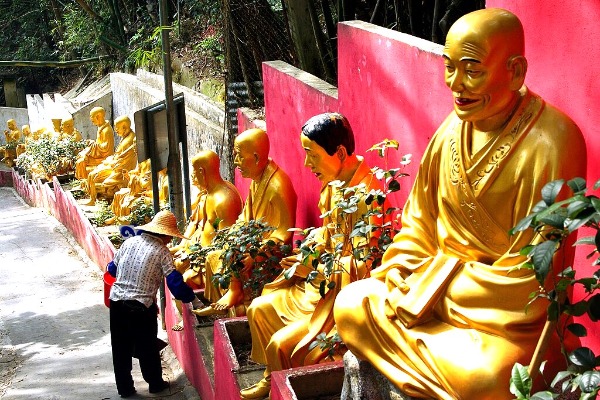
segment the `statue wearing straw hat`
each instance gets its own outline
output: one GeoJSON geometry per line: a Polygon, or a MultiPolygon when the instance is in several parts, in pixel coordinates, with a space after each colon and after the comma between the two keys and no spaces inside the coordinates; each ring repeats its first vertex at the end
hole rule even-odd
{"type": "Polygon", "coordinates": [[[108,266],[108,272],[116,278],[110,293],[110,326],[114,373],[118,392],[121,397],[128,397],[136,393],[131,373],[133,354],[138,358],[143,377],[149,385],[149,393],[157,393],[169,388],[169,383],[163,380],[161,362],[157,340],[157,311],[156,298],[160,282],[166,277],[167,285],[174,297],[188,304],[196,297],[193,292],[183,281],[182,276],[175,268],[172,256],[167,246],[173,237],[185,238],[178,228],[175,216],[168,210],[158,212],[150,223],[137,227],[143,232],[126,240],[116,254],[112,262],[108,266]]]}

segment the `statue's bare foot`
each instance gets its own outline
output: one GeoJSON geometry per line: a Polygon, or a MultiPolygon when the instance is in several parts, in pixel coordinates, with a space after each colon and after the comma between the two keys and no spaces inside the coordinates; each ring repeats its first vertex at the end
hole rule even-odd
{"type": "Polygon", "coordinates": [[[217,310],[211,306],[216,303],[214,303],[209,306],[199,309],[195,309],[191,312],[195,314],[195,315],[204,317],[214,315],[224,315],[228,312],[227,311],[217,310]]]}
{"type": "Polygon", "coordinates": [[[243,301],[243,297],[244,295],[243,291],[230,288],[216,303],[212,303],[210,306],[219,311],[227,310],[232,307],[237,305],[243,301]]]}
{"type": "Polygon", "coordinates": [[[174,331],[183,331],[184,329],[183,322],[182,322],[175,324],[171,329],[174,331]]]}
{"type": "Polygon", "coordinates": [[[91,199],[90,197],[89,201],[85,202],[82,202],[82,205],[88,206],[92,206],[95,205],[96,201],[95,199],[91,199]]]}

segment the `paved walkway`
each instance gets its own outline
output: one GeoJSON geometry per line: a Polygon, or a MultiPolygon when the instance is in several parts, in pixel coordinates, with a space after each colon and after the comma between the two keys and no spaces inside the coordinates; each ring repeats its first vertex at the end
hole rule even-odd
{"type": "MultiPolygon", "coordinates": [[[[103,286],[101,272],[86,256],[63,226],[41,209],[28,207],[12,188],[0,187],[0,398],[4,400],[46,400],[119,399],[114,382],[109,333],[108,311],[103,302],[103,286]]],[[[131,399],[199,399],[196,392],[182,373],[171,350],[168,346],[163,353],[163,370],[165,378],[171,382],[171,388],[157,395],[151,395],[139,372],[139,366],[134,363],[134,380],[138,394],[131,399]]],[[[166,333],[161,331],[159,326],[161,338],[166,339],[166,333]]]]}

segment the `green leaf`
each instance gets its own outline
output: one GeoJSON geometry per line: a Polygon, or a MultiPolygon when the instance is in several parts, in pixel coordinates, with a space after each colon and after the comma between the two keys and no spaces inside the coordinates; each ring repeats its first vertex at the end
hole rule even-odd
{"type": "Polygon", "coordinates": [[[586,180],[580,177],[576,177],[568,181],[567,184],[570,187],[574,194],[580,194],[581,192],[585,192],[586,188],[586,180]]]}
{"type": "Polygon", "coordinates": [[[568,312],[571,315],[576,316],[580,316],[584,315],[587,311],[588,307],[588,305],[587,301],[583,300],[580,301],[575,303],[571,305],[567,306],[568,312]]]}
{"type": "Polygon", "coordinates": [[[593,189],[596,190],[600,188],[600,180],[599,180],[594,184],[593,189]]]}
{"type": "Polygon", "coordinates": [[[510,230],[508,234],[513,235],[517,232],[523,231],[529,228],[535,216],[534,215],[530,215],[520,220],[515,227],[510,230]]]}
{"type": "Polygon", "coordinates": [[[541,222],[545,224],[556,228],[563,229],[565,224],[566,217],[562,215],[558,214],[551,214],[546,216],[539,219],[539,222],[541,222]]]}
{"type": "Polygon", "coordinates": [[[549,305],[547,309],[547,319],[550,321],[557,321],[558,319],[559,313],[559,309],[558,304],[555,300],[549,304],[549,305]]]}
{"type": "Polygon", "coordinates": [[[532,395],[529,399],[532,400],[551,400],[557,397],[557,395],[552,393],[548,391],[543,391],[545,392],[539,392],[532,395]]]}
{"type": "Polygon", "coordinates": [[[583,337],[587,336],[587,332],[586,328],[582,325],[578,323],[572,323],[567,326],[567,329],[571,332],[578,337],[583,337]]]}
{"type": "Polygon", "coordinates": [[[510,392],[515,395],[519,399],[523,399],[527,398],[530,394],[532,386],[532,381],[530,377],[526,367],[518,363],[513,366],[511,373],[510,384],[510,392]]]}
{"type": "Polygon", "coordinates": [[[569,359],[574,365],[588,369],[593,369],[596,365],[595,356],[592,350],[586,347],[580,347],[571,352],[568,357],[569,359]]]}
{"type": "Polygon", "coordinates": [[[582,375],[579,383],[579,387],[584,393],[588,393],[597,392],[600,385],[600,371],[585,371],[582,375]]]}
{"type": "Polygon", "coordinates": [[[323,298],[325,297],[326,281],[324,280],[320,282],[319,289],[320,296],[323,298]]]}
{"type": "Polygon", "coordinates": [[[289,268],[284,271],[284,275],[285,279],[290,279],[294,276],[296,269],[296,265],[293,265],[293,266],[289,268]]]}
{"type": "Polygon", "coordinates": [[[591,320],[595,322],[599,321],[600,319],[600,293],[595,293],[588,301],[588,308],[587,313],[591,320]]]}
{"type": "Polygon", "coordinates": [[[573,246],[582,245],[595,245],[595,237],[593,236],[587,236],[577,240],[573,245],[573,246]]]}
{"type": "Polygon", "coordinates": [[[559,179],[548,183],[542,188],[542,198],[547,205],[552,205],[556,199],[560,190],[565,182],[563,179],[559,179]]]}
{"type": "Polygon", "coordinates": [[[399,191],[401,187],[399,182],[395,180],[391,180],[388,185],[388,189],[390,192],[394,192],[399,191]]]}
{"type": "Polygon", "coordinates": [[[591,203],[596,211],[596,212],[600,212],[600,200],[598,197],[594,196],[590,196],[590,199],[591,203]]]}
{"type": "Polygon", "coordinates": [[[536,275],[537,280],[542,284],[544,283],[547,276],[550,270],[552,259],[557,247],[557,242],[553,240],[548,240],[537,245],[534,251],[532,258],[536,275]]]}
{"type": "Polygon", "coordinates": [[[569,377],[574,374],[573,373],[569,371],[559,371],[556,375],[551,384],[552,387],[556,386],[559,382],[563,381],[565,378],[569,377]]]}

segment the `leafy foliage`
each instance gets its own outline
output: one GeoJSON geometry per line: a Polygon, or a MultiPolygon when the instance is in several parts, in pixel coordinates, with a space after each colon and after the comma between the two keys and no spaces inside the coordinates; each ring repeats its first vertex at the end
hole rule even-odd
{"type": "Polygon", "coordinates": [[[26,170],[29,175],[35,178],[44,178],[50,180],[52,176],[73,172],[78,153],[85,147],[85,142],[81,141],[74,141],[70,138],[66,138],[61,140],[54,140],[47,138],[41,138],[41,139],[27,143],[26,152],[20,155],[16,160],[17,166],[26,170]]]}
{"type": "MultiPolygon", "coordinates": [[[[332,252],[312,240],[310,230],[305,231],[306,238],[299,248],[303,265],[313,267],[306,280],[309,282],[321,277],[320,293],[323,298],[328,291],[335,288],[335,281],[331,279],[333,274],[346,272],[341,261],[342,256],[351,254],[354,262],[364,262],[369,271],[379,266],[385,251],[391,243],[395,234],[399,231],[398,217],[401,210],[389,205],[388,196],[401,188],[400,179],[408,175],[401,169],[410,162],[411,155],[407,155],[403,157],[399,168],[388,168],[388,153],[389,149],[398,150],[399,146],[397,141],[387,139],[371,147],[368,151],[376,151],[379,156],[385,160],[386,170],[375,166],[372,170],[374,177],[381,181],[384,190],[368,190],[364,184],[344,188],[342,182],[336,181],[329,183],[341,192],[340,200],[334,204],[333,208],[320,217],[325,218],[332,214],[341,215],[341,220],[336,228],[336,232],[351,232],[345,235],[341,233],[337,235],[340,239],[332,252]],[[360,204],[364,202],[369,209],[362,215],[356,216],[360,204]]],[[[310,344],[310,349],[320,346],[321,350],[326,350],[330,358],[343,350],[343,343],[337,333],[329,337],[324,331],[310,344]]],[[[285,271],[286,278],[292,277],[295,271],[293,267],[285,271]]],[[[365,277],[350,277],[355,280],[365,277]]]]}
{"type": "Polygon", "coordinates": [[[148,203],[141,198],[138,198],[133,204],[131,209],[131,213],[126,217],[127,221],[132,225],[137,226],[145,224],[150,222],[155,215],[153,205],[148,203]]]}
{"type": "Polygon", "coordinates": [[[113,213],[111,208],[107,201],[103,200],[98,200],[96,203],[97,209],[94,215],[90,220],[94,225],[99,226],[104,226],[107,220],[114,217],[114,213],[113,213]]]}
{"type": "MultiPolygon", "coordinates": [[[[592,194],[588,194],[585,179],[576,178],[566,182],[573,195],[564,200],[556,201],[564,187],[564,180],[559,180],[548,183],[542,190],[542,200],[534,206],[532,213],[517,224],[512,233],[532,228],[542,240],[539,244],[527,246],[520,252],[529,259],[522,267],[534,270],[541,287],[529,297],[533,300],[545,299],[549,302],[548,309],[548,321],[558,321],[562,315],[568,316],[566,324],[557,324],[558,337],[563,338],[566,330],[579,337],[587,336],[587,331],[583,325],[573,322],[572,317],[587,315],[594,323],[600,319],[600,269],[596,269],[591,276],[577,277],[572,265],[567,267],[555,277],[552,275],[555,252],[562,248],[571,236],[583,227],[591,228],[596,234],[580,238],[574,245],[593,246],[587,258],[592,260],[592,266],[597,267],[600,263],[599,251],[600,247],[600,199],[592,194]],[[576,302],[569,296],[571,289],[578,286],[583,288],[584,298],[576,302]],[[549,290],[544,289],[547,279],[551,279],[553,287],[549,290]]],[[[560,383],[562,393],[580,390],[580,400],[595,398],[600,390],[600,360],[590,348],[580,347],[568,354],[569,369],[559,373],[551,384],[552,388],[560,383]]],[[[531,380],[525,367],[515,364],[511,380],[511,392],[520,399],[548,399],[555,398],[559,395],[549,390],[531,395],[531,380]]],[[[600,188],[600,180],[593,186],[594,191],[600,188]]],[[[563,346],[563,353],[567,353],[563,346]]]]}
{"type": "Polygon", "coordinates": [[[239,221],[230,227],[218,230],[210,246],[201,247],[196,245],[190,247],[191,252],[190,257],[191,266],[195,268],[204,263],[208,254],[213,251],[222,250],[220,256],[222,263],[221,271],[213,276],[213,284],[224,289],[228,288],[232,277],[241,278],[244,284],[244,289],[250,289],[251,299],[261,294],[264,285],[274,279],[281,271],[279,264],[282,259],[291,254],[291,246],[273,240],[267,239],[275,228],[268,225],[261,220],[251,220],[249,221],[239,221]]]}

